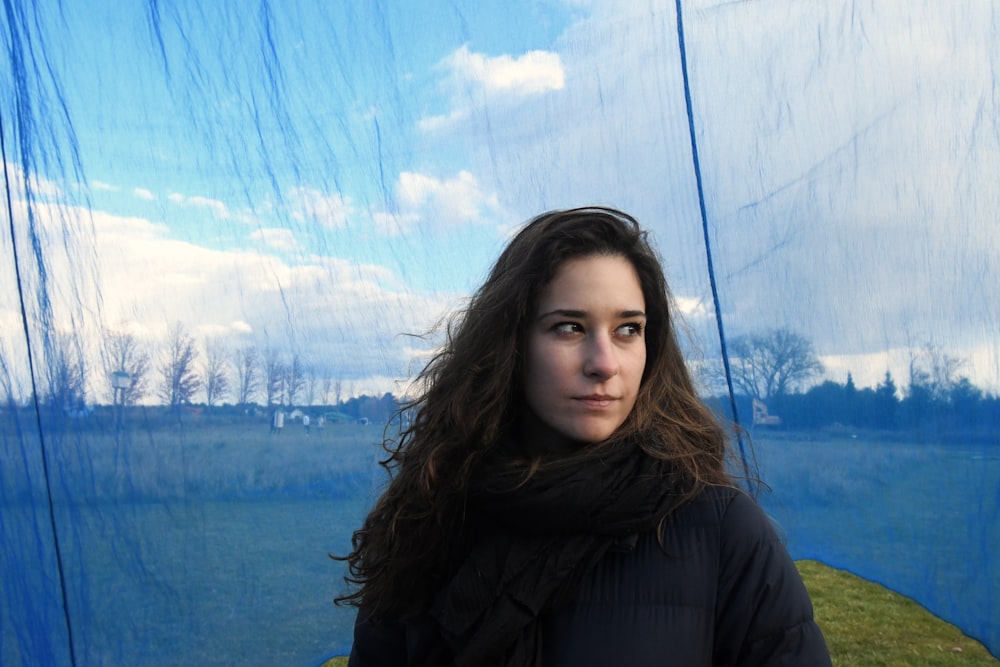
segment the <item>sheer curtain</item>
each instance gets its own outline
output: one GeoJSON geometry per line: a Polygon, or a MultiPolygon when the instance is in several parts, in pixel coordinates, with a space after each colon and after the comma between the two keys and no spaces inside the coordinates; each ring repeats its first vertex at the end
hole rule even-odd
{"type": "Polygon", "coordinates": [[[4,3],[1,109],[5,199],[0,241],[0,573],[0,663],[32,665],[317,664],[350,648],[353,612],[331,604],[345,586],[336,561],[383,483],[379,444],[411,378],[439,341],[433,327],[477,286],[514,228],[542,210],[590,204],[622,207],[651,229],[686,324],[688,353],[708,401],[741,420],[769,491],[760,496],[798,557],[814,558],[901,591],[1000,654],[998,444],[1000,238],[994,230],[1000,204],[996,10],[987,3],[814,3],[650,2],[357,3],[261,2],[4,3]]]}

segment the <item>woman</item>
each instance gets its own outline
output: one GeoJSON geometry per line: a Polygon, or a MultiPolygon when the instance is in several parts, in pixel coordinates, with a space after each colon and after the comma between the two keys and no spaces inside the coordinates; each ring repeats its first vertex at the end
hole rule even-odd
{"type": "Polygon", "coordinates": [[[611,208],[585,208],[546,213],[529,222],[508,245],[460,320],[449,328],[447,342],[419,376],[422,392],[410,408],[414,420],[389,447],[392,481],[353,539],[349,581],[361,587],[341,599],[360,607],[350,665],[679,665],[829,665],[829,656],[800,577],[758,505],[735,486],[726,468],[728,449],[725,429],[697,397],[676,338],[671,299],[659,261],[635,219],[611,208]]]}

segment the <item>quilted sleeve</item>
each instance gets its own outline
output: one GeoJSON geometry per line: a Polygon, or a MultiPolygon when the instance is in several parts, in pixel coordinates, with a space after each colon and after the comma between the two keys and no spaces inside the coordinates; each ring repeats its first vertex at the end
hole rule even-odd
{"type": "Polygon", "coordinates": [[[769,520],[758,504],[745,494],[739,492],[729,503],[721,524],[721,544],[715,644],[715,664],[736,667],[826,667],[832,664],[822,632],[814,620],[811,600],[794,564],[769,520]]]}

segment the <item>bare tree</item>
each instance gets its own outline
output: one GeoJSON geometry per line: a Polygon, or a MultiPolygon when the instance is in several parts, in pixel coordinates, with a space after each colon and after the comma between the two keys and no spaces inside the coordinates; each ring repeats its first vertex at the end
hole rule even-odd
{"type": "Polygon", "coordinates": [[[305,385],[305,370],[299,356],[295,354],[290,365],[285,368],[285,377],[284,386],[288,406],[294,406],[299,395],[305,385]]]}
{"type": "Polygon", "coordinates": [[[237,380],[236,390],[237,394],[237,404],[245,406],[249,404],[258,391],[260,382],[258,373],[259,355],[257,348],[251,344],[237,350],[234,358],[237,380]]]}
{"type": "Polygon", "coordinates": [[[217,341],[205,341],[205,361],[203,365],[202,381],[206,396],[206,405],[210,408],[214,406],[216,402],[228,395],[230,387],[230,383],[228,375],[228,365],[226,351],[222,344],[217,341]]]}
{"type": "Polygon", "coordinates": [[[86,392],[85,383],[86,373],[83,354],[76,340],[70,335],[57,334],[50,338],[46,347],[46,365],[47,385],[44,397],[44,403],[57,410],[70,411],[82,408],[86,401],[86,392]]]}
{"type": "Polygon", "coordinates": [[[165,405],[176,407],[190,402],[201,386],[201,381],[195,370],[195,363],[197,356],[194,339],[188,334],[182,324],[179,322],[169,329],[166,357],[160,369],[162,381],[160,396],[165,405]]]}
{"type": "MultiPolygon", "coordinates": [[[[120,400],[123,405],[134,405],[148,393],[149,380],[148,376],[151,365],[150,354],[144,350],[134,335],[126,332],[106,332],[105,337],[107,375],[117,372],[124,372],[129,374],[130,378],[129,386],[124,389],[120,400]]],[[[112,401],[115,401],[112,390],[112,401]]]]}
{"type": "Polygon", "coordinates": [[[823,367],[816,356],[811,343],[800,335],[783,328],[760,334],[754,334],[733,338],[728,345],[733,383],[746,395],[765,401],[772,397],[786,394],[797,386],[822,373],[823,367]]]}
{"type": "Polygon", "coordinates": [[[304,401],[304,405],[314,405],[318,394],[320,390],[320,379],[316,371],[315,367],[310,367],[305,370],[304,383],[304,392],[305,390],[304,401]]]}
{"type": "Polygon", "coordinates": [[[267,406],[278,405],[283,403],[286,376],[285,365],[280,359],[278,353],[272,349],[267,349],[264,355],[264,373],[265,371],[264,383],[267,406]]]}
{"type": "Polygon", "coordinates": [[[327,371],[322,378],[322,398],[321,403],[324,405],[330,405],[330,399],[333,388],[333,379],[327,371]]]}
{"type": "Polygon", "coordinates": [[[909,367],[910,375],[910,383],[909,394],[914,395],[925,391],[930,400],[946,401],[954,388],[960,380],[958,373],[965,364],[964,360],[948,354],[938,346],[932,343],[927,343],[918,354],[911,354],[909,367]]]}

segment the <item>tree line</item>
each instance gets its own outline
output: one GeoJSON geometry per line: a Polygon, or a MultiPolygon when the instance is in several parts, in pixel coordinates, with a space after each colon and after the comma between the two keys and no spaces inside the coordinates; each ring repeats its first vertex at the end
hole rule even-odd
{"type": "MultiPolygon", "coordinates": [[[[966,362],[929,343],[912,354],[909,361],[907,384],[901,388],[888,370],[876,387],[858,388],[849,372],[844,383],[829,380],[813,383],[825,370],[808,339],[786,329],[775,330],[733,338],[728,347],[730,373],[741,421],[749,421],[754,400],[765,404],[769,415],[779,418],[782,428],[811,429],[833,426],[863,429],[917,431],[929,429],[968,436],[977,434],[993,438],[1000,430],[1000,398],[977,387],[961,372],[966,362]]],[[[721,381],[721,371],[715,370],[713,380],[721,381]]],[[[719,405],[727,405],[729,401],[716,398],[719,405]]]]}
{"type": "MultiPolygon", "coordinates": [[[[99,371],[92,376],[82,344],[73,336],[55,335],[44,341],[44,361],[35,386],[39,405],[61,411],[71,412],[99,402],[127,406],[153,402],[163,406],[202,405],[211,408],[227,403],[240,406],[338,405],[343,402],[344,383],[342,379],[305,363],[298,354],[287,354],[272,348],[260,349],[254,344],[233,347],[216,340],[206,340],[200,345],[180,322],[170,327],[165,343],[157,356],[131,332],[109,331],[104,334],[99,371]],[[114,387],[111,380],[116,375],[125,379],[121,387],[114,387]]],[[[8,405],[19,402],[8,372],[2,374],[8,380],[2,385],[8,405]]]]}
{"type": "MultiPolygon", "coordinates": [[[[825,370],[808,339],[785,328],[731,338],[727,347],[729,379],[722,368],[712,367],[706,377],[716,388],[732,384],[742,422],[752,414],[751,401],[758,400],[788,428],[814,428],[834,425],[875,429],[917,429],[931,424],[960,430],[973,423],[996,430],[1000,406],[998,398],[979,389],[961,372],[966,362],[929,344],[911,356],[907,385],[901,387],[888,370],[876,387],[857,388],[850,373],[843,384],[829,379],[816,383],[825,370]]],[[[234,347],[206,338],[200,346],[180,321],[172,326],[157,359],[135,335],[120,331],[105,332],[102,349],[103,397],[109,404],[131,406],[154,401],[163,406],[203,405],[211,409],[224,404],[242,407],[343,406],[345,414],[382,421],[390,416],[398,402],[391,394],[345,398],[342,379],[305,362],[300,356],[250,344],[234,347]],[[120,389],[112,389],[110,379],[116,373],[128,379],[120,389]]],[[[70,336],[54,336],[46,342],[39,404],[67,414],[97,402],[87,392],[88,370],[80,342],[70,336]]],[[[8,404],[16,403],[6,366],[3,386],[8,404]]],[[[729,400],[715,399],[721,405],[729,405],[729,400]]]]}

